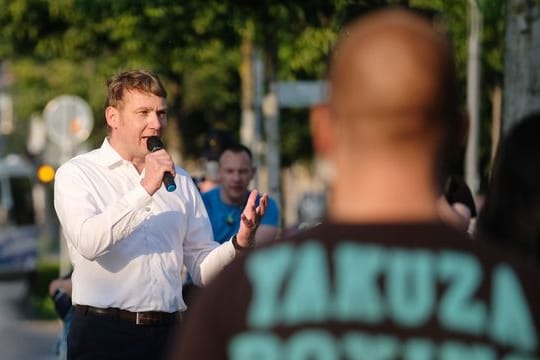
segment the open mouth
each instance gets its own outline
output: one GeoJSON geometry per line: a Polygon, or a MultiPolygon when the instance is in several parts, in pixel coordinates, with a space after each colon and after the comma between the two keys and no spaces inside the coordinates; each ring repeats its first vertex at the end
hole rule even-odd
{"type": "Polygon", "coordinates": [[[141,138],[143,142],[144,145],[145,143],[145,147],[150,150],[149,147],[149,139],[154,136],[160,137],[158,136],[160,135],[149,135],[145,136],[142,136],[141,138]]]}
{"type": "Polygon", "coordinates": [[[153,135],[149,135],[141,136],[141,140],[142,138],[146,143],[150,137],[154,137],[155,136],[160,138],[160,135],[158,134],[151,134],[153,135]]]}

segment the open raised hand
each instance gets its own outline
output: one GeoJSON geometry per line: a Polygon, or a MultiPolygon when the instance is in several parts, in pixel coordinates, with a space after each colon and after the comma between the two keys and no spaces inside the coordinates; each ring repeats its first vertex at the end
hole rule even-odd
{"type": "Polygon", "coordinates": [[[257,190],[252,190],[249,196],[245,207],[241,215],[240,227],[236,239],[238,246],[246,249],[255,245],[255,233],[266,210],[268,201],[268,195],[264,193],[261,197],[257,207],[256,203],[258,192],[257,190]]]}

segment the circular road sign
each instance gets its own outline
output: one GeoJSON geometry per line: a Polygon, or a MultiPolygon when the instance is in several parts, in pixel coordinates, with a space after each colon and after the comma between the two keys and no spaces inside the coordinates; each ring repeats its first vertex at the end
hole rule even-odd
{"type": "Polygon", "coordinates": [[[93,127],[93,117],[91,109],[87,102],[78,96],[70,95],[61,95],[50,101],[45,107],[43,115],[47,134],[51,141],[62,147],[71,147],[80,144],[88,138],[93,127]]]}

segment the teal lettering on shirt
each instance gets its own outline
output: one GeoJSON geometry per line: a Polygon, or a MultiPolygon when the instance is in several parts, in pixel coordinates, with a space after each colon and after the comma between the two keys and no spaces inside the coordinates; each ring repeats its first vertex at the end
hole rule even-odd
{"type": "Polygon", "coordinates": [[[425,339],[413,338],[406,342],[403,349],[403,360],[431,360],[435,358],[434,354],[435,352],[435,346],[433,342],[425,339]]]}
{"type": "Polygon", "coordinates": [[[453,342],[446,342],[441,345],[439,352],[439,360],[465,360],[463,359],[471,360],[496,360],[497,358],[495,353],[493,349],[487,346],[483,345],[475,345],[477,344],[470,345],[461,343],[453,342]]]}
{"type": "Polygon", "coordinates": [[[482,269],[477,259],[467,254],[453,251],[445,251],[440,254],[438,272],[442,281],[448,284],[444,293],[441,297],[438,316],[441,324],[445,329],[477,335],[484,333],[486,329],[487,315],[487,310],[484,303],[474,299],[475,294],[483,279],[482,269]]]}
{"type": "Polygon", "coordinates": [[[538,357],[536,357],[533,355],[526,354],[520,353],[510,353],[512,354],[507,354],[501,359],[504,360],[538,360],[538,357]]]}
{"type": "Polygon", "coordinates": [[[269,249],[263,250],[253,254],[246,262],[246,271],[253,289],[253,295],[247,311],[247,325],[254,328],[265,328],[270,327],[280,321],[279,312],[280,308],[279,299],[279,292],[285,280],[286,275],[291,263],[293,253],[293,249],[289,244],[285,244],[269,249]]]}
{"type": "Polygon", "coordinates": [[[389,258],[389,265],[387,281],[386,283],[389,311],[394,321],[398,324],[405,327],[415,327],[424,324],[429,318],[433,311],[435,303],[435,281],[433,269],[433,260],[429,252],[420,250],[413,251],[395,250],[389,258]]]}
{"type": "Polygon", "coordinates": [[[282,360],[283,358],[282,353],[281,355],[282,347],[281,340],[277,336],[264,332],[259,333],[255,332],[250,332],[236,336],[228,343],[228,356],[230,359],[241,360],[282,360]]]}
{"type": "Polygon", "coordinates": [[[537,349],[538,342],[537,334],[531,317],[531,313],[529,308],[518,278],[510,266],[502,264],[496,267],[493,271],[492,288],[492,314],[490,330],[491,337],[496,341],[502,344],[513,347],[523,351],[533,351],[537,349]]]}
{"type": "Polygon", "coordinates": [[[290,278],[286,285],[283,297],[282,305],[283,317],[283,324],[292,325],[304,322],[318,322],[323,321],[328,318],[331,294],[329,274],[325,249],[320,244],[313,242],[308,242],[296,249],[294,258],[291,260],[294,264],[294,271],[290,273],[290,278]]]}
{"type": "Polygon", "coordinates": [[[399,342],[395,337],[382,335],[369,336],[364,333],[349,333],[344,335],[342,342],[343,353],[346,359],[357,360],[386,360],[395,359],[399,352],[399,342]]]}
{"type": "Polygon", "coordinates": [[[384,302],[377,282],[377,278],[381,273],[383,261],[384,261],[382,248],[378,246],[363,245],[348,243],[343,243],[334,251],[335,276],[335,302],[334,304],[335,318],[344,321],[363,321],[367,323],[375,323],[383,321],[384,317],[384,302]]]}
{"type": "Polygon", "coordinates": [[[298,360],[303,360],[307,359],[314,360],[334,360],[338,358],[338,346],[336,343],[336,339],[328,332],[321,330],[305,330],[292,335],[288,342],[283,359],[298,360]]]}

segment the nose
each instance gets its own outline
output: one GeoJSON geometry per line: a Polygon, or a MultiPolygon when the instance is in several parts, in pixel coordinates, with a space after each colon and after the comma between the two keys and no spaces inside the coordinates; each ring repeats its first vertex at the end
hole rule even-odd
{"type": "Polygon", "coordinates": [[[150,120],[149,127],[153,129],[160,130],[164,125],[164,120],[161,118],[164,116],[159,116],[161,115],[156,112],[153,112],[152,117],[151,115],[150,120]]]}
{"type": "Polygon", "coordinates": [[[236,182],[240,182],[242,178],[240,173],[238,172],[234,172],[233,176],[233,180],[236,182]]]}

